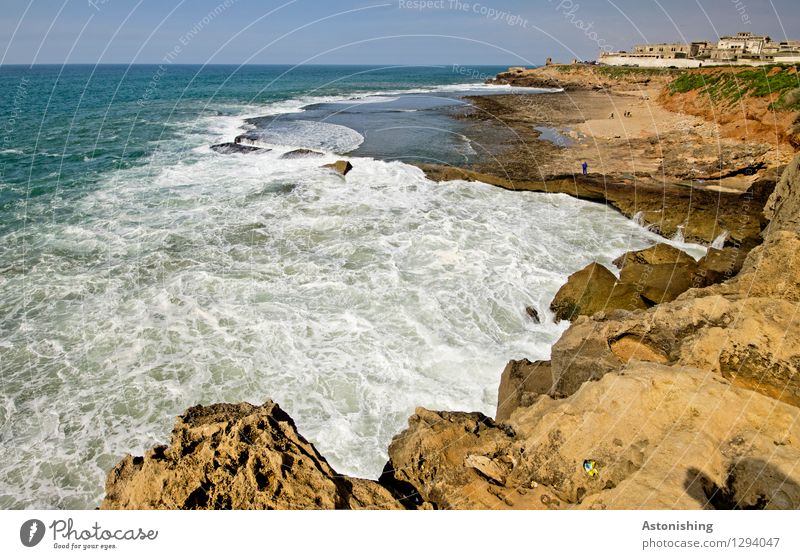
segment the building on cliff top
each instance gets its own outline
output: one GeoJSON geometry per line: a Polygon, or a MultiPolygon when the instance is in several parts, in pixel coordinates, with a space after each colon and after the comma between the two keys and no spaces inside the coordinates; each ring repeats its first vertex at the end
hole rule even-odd
{"type": "Polygon", "coordinates": [[[636,45],[632,51],[602,52],[599,59],[600,64],[620,66],[657,67],[665,68],[670,67],[686,68],[719,65],[745,65],[790,64],[800,62],[800,41],[794,40],[773,42],[769,36],[753,34],[749,32],[741,32],[733,36],[723,36],[715,43],[703,41],[688,43],[669,43],[636,45]]]}

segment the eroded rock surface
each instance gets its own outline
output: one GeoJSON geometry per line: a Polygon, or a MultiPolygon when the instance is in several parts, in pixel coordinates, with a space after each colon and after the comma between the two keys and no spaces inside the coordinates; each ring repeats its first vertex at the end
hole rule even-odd
{"type": "Polygon", "coordinates": [[[538,396],[549,393],[553,385],[552,373],[549,361],[530,361],[526,359],[522,360],[509,362],[502,374],[498,394],[498,403],[496,419],[500,421],[506,420],[517,407],[531,405],[538,396]]]}
{"type": "Polygon", "coordinates": [[[800,409],[734,386],[723,378],[695,369],[670,367],[639,362],[622,373],[608,374],[598,382],[586,383],[571,397],[560,401],[542,396],[532,406],[518,408],[504,424],[495,424],[480,415],[418,410],[409,421],[409,428],[395,438],[390,447],[390,464],[397,477],[416,487],[420,494],[437,508],[477,509],[545,508],[679,509],[712,508],[800,508],[800,409]],[[599,475],[591,478],[583,469],[583,460],[595,460],[599,475]]]}
{"type": "Polygon", "coordinates": [[[271,400],[260,407],[245,403],[193,407],[177,419],[169,446],[156,447],[141,457],[127,456],[108,474],[106,496],[101,505],[101,509],[397,509],[402,508],[389,491],[374,481],[338,475],[311,444],[298,433],[291,418],[271,400]]]}

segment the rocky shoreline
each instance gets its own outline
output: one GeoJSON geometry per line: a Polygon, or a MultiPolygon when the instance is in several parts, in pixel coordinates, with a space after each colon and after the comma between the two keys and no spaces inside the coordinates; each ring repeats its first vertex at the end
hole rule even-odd
{"type": "MultiPolygon", "coordinates": [[[[467,169],[423,166],[431,178],[478,180],[510,189],[559,192],[607,204],[662,231],[709,243],[727,231],[726,249],[711,251],[700,263],[664,244],[620,257],[621,278],[595,264],[573,275],[554,300],[553,310],[574,322],[553,347],[549,362],[511,361],[501,376],[496,419],[477,413],[416,410],[407,429],[393,438],[383,475],[376,481],[341,476],[297,431],[291,418],[270,400],[262,406],[222,404],[192,408],[176,421],[169,446],[158,446],[141,457],[126,457],[108,475],[103,509],[294,508],[343,509],[632,509],[800,509],[800,326],[796,318],[800,288],[800,157],[759,170],[736,188],[713,189],[618,172],[598,175],[531,174],[537,163],[524,161],[538,132],[521,118],[517,101],[488,101],[510,110],[490,117],[501,125],[485,136],[495,143],[498,160],[467,169]],[[521,139],[508,139],[524,129],[535,130],[521,139]]],[[[486,117],[461,115],[486,128],[486,117]]],[[[696,147],[684,141],[684,155],[696,147]]]]}

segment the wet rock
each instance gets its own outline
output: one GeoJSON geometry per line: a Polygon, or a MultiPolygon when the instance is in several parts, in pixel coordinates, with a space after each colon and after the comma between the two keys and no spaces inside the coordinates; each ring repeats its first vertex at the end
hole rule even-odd
{"type": "Polygon", "coordinates": [[[351,171],[353,167],[349,161],[344,160],[340,160],[330,164],[323,165],[323,168],[328,168],[333,170],[343,176],[347,175],[351,171]]]}
{"type": "Polygon", "coordinates": [[[100,509],[397,509],[403,508],[388,490],[376,482],[338,475],[311,444],[298,433],[292,419],[271,400],[262,405],[240,404],[219,404],[193,407],[177,419],[169,446],[152,449],[142,457],[127,456],[108,474],[105,497],[100,509]]]}
{"type": "Polygon", "coordinates": [[[270,149],[237,143],[228,142],[210,146],[210,149],[219,153],[226,154],[248,154],[266,152],[270,151],[270,149]]]}
{"type": "Polygon", "coordinates": [[[526,307],[526,314],[537,324],[541,323],[539,314],[536,308],[531,306],[527,306],[529,307],[526,307]]]}
{"type": "Polygon", "coordinates": [[[314,150],[306,149],[296,149],[285,153],[280,156],[280,159],[292,159],[307,158],[320,157],[324,155],[323,153],[314,150]]]}

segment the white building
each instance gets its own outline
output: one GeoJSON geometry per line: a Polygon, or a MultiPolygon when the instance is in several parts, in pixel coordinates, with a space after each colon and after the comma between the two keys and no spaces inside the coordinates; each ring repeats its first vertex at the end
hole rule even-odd
{"type": "Polygon", "coordinates": [[[602,52],[599,60],[600,64],[648,67],[667,67],[684,68],[720,65],[743,65],[790,64],[800,62],[800,41],[794,40],[772,42],[769,36],[753,34],[749,32],[741,32],[733,36],[724,36],[717,42],[668,43],[636,45],[632,52],[602,52]]]}

